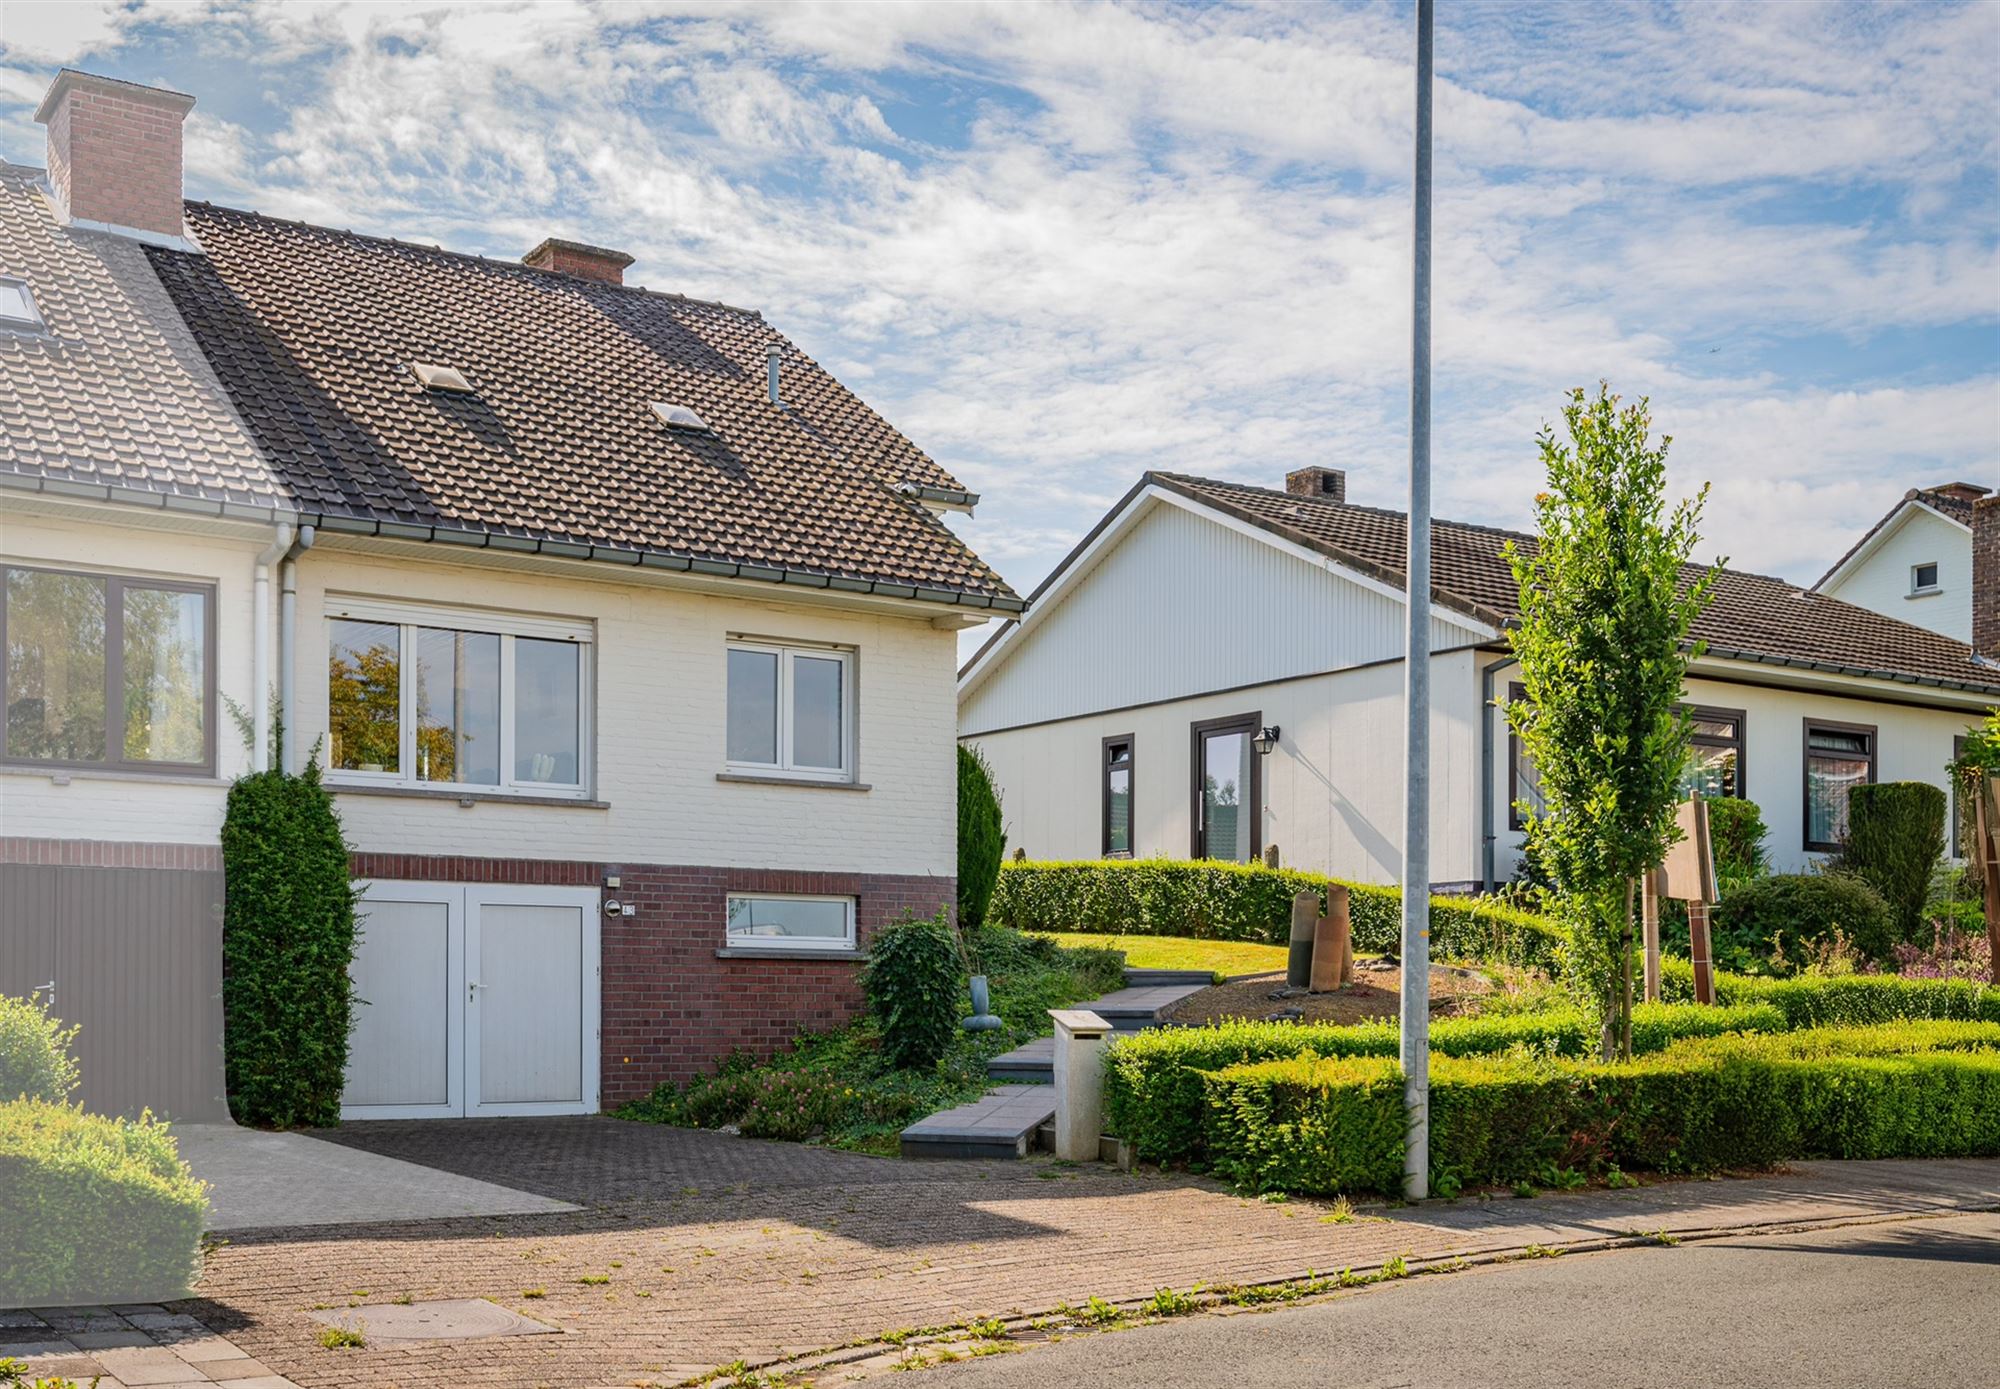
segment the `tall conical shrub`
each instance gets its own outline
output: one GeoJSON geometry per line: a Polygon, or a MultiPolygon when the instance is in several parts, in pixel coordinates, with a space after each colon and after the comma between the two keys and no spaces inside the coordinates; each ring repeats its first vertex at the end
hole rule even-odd
{"type": "Polygon", "coordinates": [[[962,745],[958,746],[958,859],[957,898],[960,930],[969,933],[984,923],[1006,849],[1001,807],[989,766],[980,752],[962,745]]]}
{"type": "Polygon", "coordinates": [[[226,1075],[231,1114],[241,1123],[277,1129],[337,1124],[352,1016],[352,987],[348,971],[356,945],[355,892],[349,874],[349,850],[315,758],[299,776],[271,770],[241,777],[231,786],[221,838],[226,882],[223,942],[226,1075]]]}
{"type": "Polygon", "coordinates": [[[1917,941],[1923,933],[1923,914],[1933,876],[1945,852],[1946,796],[1940,788],[1920,781],[1856,785],[1848,791],[1848,828],[1838,866],[1870,883],[1889,904],[1897,941],[1917,941]]]}

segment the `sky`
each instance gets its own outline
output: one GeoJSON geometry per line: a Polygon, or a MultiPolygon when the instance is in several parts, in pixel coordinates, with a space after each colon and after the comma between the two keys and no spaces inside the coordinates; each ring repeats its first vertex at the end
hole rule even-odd
{"type": "MultiPolygon", "coordinates": [[[[960,531],[1024,595],[1149,467],[1274,486],[1309,463],[1346,469],[1351,502],[1400,508],[1406,489],[1413,45],[1409,3],[1298,5],[431,3],[0,3],[0,156],[44,163],[34,106],[61,64],[195,94],[186,147],[190,197],[511,258],[552,234],[630,251],[629,282],[757,308],[984,499],[960,531]]],[[[2000,480],[2000,4],[1530,4],[1440,0],[1437,25],[1434,470],[1437,515],[1520,527],[1541,476],[1535,436],[1575,386],[1649,398],[1679,495],[1708,484],[1703,547],[1740,568],[1811,583],[1910,486],[2000,480]]]]}

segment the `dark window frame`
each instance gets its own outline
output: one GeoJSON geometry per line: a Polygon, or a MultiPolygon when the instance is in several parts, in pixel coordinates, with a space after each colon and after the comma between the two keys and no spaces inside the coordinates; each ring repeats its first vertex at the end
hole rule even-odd
{"type": "Polygon", "coordinates": [[[1802,754],[1801,769],[1802,848],[1809,852],[1836,852],[1840,847],[1838,842],[1814,841],[1811,837],[1811,765],[1813,754],[1810,741],[1812,732],[1817,729],[1845,733],[1866,735],[1868,740],[1866,784],[1875,784],[1878,780],[1880,748],[1879,729],[1877,725],[1849,723],[1826,719],[1807,717],[1802,720],[1801,747],[1802,754]]]}
{"type": "Polygon", "coordinates": [[[1130,733],[1105,736],[1101,741],[1099,767],[1101,800],[1100,835],[1101,856],[1107,858],[1131,858],[1136,856],[1136,737],[1130,733]],[[1110,756],[1113,745],[1123,743],[1127,752],[1122,767],[1126,774],[1128,847],[1122,851],[1114,851],[1111,842],[1111,773],[1116,769],[1110,756]]]}
{"type": "Polygon", "coordinates": [[[216,765],[218,709],[217,634],[218,589],[216,583],[40,565],[8,563],[0,566],[0,719],[8,705],[6,655],[8,649],[6,575],[16,571],[101,581],[105,587],[105,758],[96,760],[18,758],[7,753],[4,729],[0,729],[0,765],[37,770],[103,772],[140,776],[214,776],[216,765]],[[125,730],[124,672],[124,592],[128,588],[195,594],[204,599],[202,708],[203,749],[200,761],[172,762],[130,759],[113,753],[123,750],[125,730]]]}
{"type": "Polygon", "coordinates": [[[1965,778],[1958,772],[1956,764],[1963,757],[1967,735],[1956,735],[1953,740],[1952,765],[1948,770],[1948,800],[1947,811],[1949,818],[1949,858],[1962,862],[1965,857],[1962,832],[1962,814],[1960,804],[1965,778]]]}
{"type": "MultiPolygon", "coordinates": [[[[1190,726],[1191,746],[1190,786],[1191,792],[1190,857],[1198,861],[1206,858],[1203,816],[1203,745],[1206,737],[1218,733],[1243,732],[1252,741],[1263,726],[1262,711],[1193,722],[1190,726]]],[[[1263,757],[1252,745],[1250,760],[1249,809],[1251,825],[1248,863],[1261,859],[1262,772],[1263,757]]]]}
{"type": "MultiPolygon", "coordinates": [[[[1683,704],[1678,706],[1689,714],[1692,720],[1727,720],[1733,722],[1736,732],[1735,738],[1719,738],[1697,734],[1690,739],[1690,746],[1733,748],[1736,753],[1736,798],[1747,799],[1747,711],[1716,706],[1683,704]]],[[[1525,831],[1526,823],[1521,816],[1514,793],[1519,784],[1522,753],[1519,736],[1510,722],[1508,736],[1507,792],[1508,796],[1507,813],[1509,831],[1525,831]]],[[[1507,700],[1509,704],[1525,698],[1525,686],[1515,681],[1509,685],[1507,700]]]]}

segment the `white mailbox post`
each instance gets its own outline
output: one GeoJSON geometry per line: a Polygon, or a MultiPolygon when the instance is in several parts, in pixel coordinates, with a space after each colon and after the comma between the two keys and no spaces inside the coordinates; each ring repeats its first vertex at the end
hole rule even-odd
{"type": "Polygon", "coordinates": [[[1055,1146],[1058,1157],[1071,1160],[1097,1160],[1102,1126],[1103,1055],[1112,1026],[1091,1010],[1049,1010],[1055,1024],[1053,1076],[1056,1094],[1055,1146]]]}

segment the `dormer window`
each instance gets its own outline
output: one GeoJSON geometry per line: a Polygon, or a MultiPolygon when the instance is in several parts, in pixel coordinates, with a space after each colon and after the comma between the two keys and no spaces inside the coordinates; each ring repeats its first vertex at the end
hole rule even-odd
{"type": "Polygon", "coordinates": [[[1939,575],[1939,564],[1933,561],[1915,564],[1911,568],[1911,596],[1924,596],[1940,592],[1939,575]]]}
{"type": "Polygon", "coordinates": [[[709,426],[697,412],[685,406],[663,402],[653,402],[651,408],[658,418],[669,428],[700,432],[712,432],[709,426]]]}
{"type": "Polygon", "coordinates": [[[27,281],[9,276],[0,276],[0,328],[27,329],[40,329],[45,325],[27,281]]]}
{"type": "Polygon", "coordinates": [[[411,371],[422,385],[429,389],[461,394],[474,394],[473,388],[463,375],[455,368],[445,365],[421,362],[412,363],[411,371]]]}

